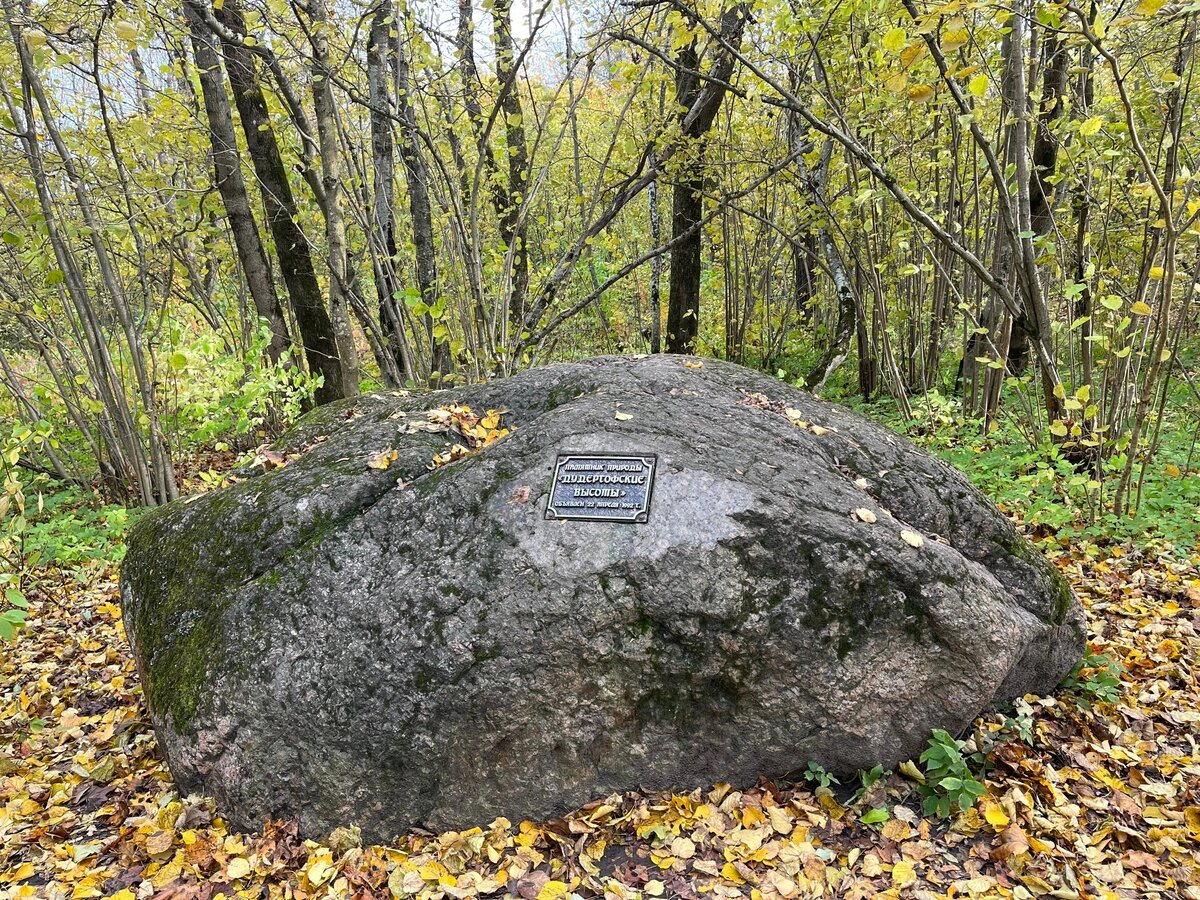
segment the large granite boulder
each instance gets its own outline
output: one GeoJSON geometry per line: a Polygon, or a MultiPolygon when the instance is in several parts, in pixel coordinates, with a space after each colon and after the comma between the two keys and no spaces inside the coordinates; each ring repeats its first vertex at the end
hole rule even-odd
{"type": "Polygon", "coordinates": [[[1084,613],[1064,581],[956,470],[855,414],[733,364],[660,356],[600,359],[541,368],[501,381],[429,395],[380,393],[315,411],[284,437],[272,459],[282,465],[210,494],[179,501],[143,517],[132,530],[121,579],[126,624],[159,740],[181,789],[209,794],[234,824],[252,828],[268,817],[298,817],[306,834],[357,822],[369,839],[387,839],[412,825],[440,828],[561,813],[616,790],[690,787],[795,772],[812,760],[842,772],[916,757],[934,728],[958,731],[989,705],[1025,694],[1051,692],[1084,650],[1084,613]],[[553,469],[563,451],[657,456],[652,499],[645,523],[575,521],[546,517],[553,469]],[[511,434],[452,462],[448,447],[472,442],[452,430],[472,420],[454,405],[505,412],[472,432],[510,428],[511,434]]]}

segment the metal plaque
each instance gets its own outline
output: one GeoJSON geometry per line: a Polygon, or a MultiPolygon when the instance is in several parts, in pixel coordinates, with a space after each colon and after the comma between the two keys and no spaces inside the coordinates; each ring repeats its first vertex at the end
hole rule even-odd
{"type": "Polygon", "coordinates": [[[546,519],[561,519],[612,522],[645,523],[648,519],[657,459],[656,455],[628,455],[566,453],[558,455],[545,515],[546,519]]]}

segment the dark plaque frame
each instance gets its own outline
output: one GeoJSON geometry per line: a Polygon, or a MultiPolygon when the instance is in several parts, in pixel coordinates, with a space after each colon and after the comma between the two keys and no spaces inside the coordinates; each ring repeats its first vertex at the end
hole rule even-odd
{"type": "Polygon", "coordinates": [[[641,524],[648,522],[658,461],[657,454],[584,452],[558,453],[552,477],[544,519],[559,521],[575,521],[641,524]],[[605,510],[605,514],[582,514],[557,507],[555,501],[557,491],[560,487],[559,478],[564,465],[572,461],[639,461],[647,472],[648,477],[640,504],[625,515],[621,515],[619,510],[605,510]]]}

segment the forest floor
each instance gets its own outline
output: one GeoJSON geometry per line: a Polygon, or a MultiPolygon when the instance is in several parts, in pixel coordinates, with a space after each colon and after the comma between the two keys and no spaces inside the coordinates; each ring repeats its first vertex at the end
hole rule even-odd
{"type": "Polygon", "coordinates": [[[30,585],[31,622],[0,660],[0,898],[177,898],[460,897],[517,895],[522,898],[598,897],[1077,898],[1200,898],[1200,690],[1196,660],[1200,642],[1200,562],[1147,552],[1065,546],[1055,559],[1088,608],[1093,649],[1122,663],[1119,697],[1088,704],[1088,688],[1104,693],[1104,667],[1084,672],[1058,700],[1029,698],[1006,716],[991,714],[977,721],[970,739],[987,754],[978,776],[988,791],[976,807],[947,819],[925,818],[916,782],[894,774],[861,791],[813,783],[703,786],[690,793],[614,796],[556,822],[511,824],[504,819],[461,833],[413,834],[387,847],[361,847],[353,832],[337,831],[323,843],[300,840],[289,823],[270,824],[262,835],[232,832],[204,798],[178,797],[151,730],[122,626],[115,569],[42,571],[30,585]]]}

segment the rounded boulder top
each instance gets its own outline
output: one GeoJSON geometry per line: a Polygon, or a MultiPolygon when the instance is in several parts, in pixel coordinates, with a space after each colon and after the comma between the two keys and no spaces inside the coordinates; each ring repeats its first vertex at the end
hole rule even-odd
{"type": "Polygon", "coordinates": [[[802,771],[811,760],[842,773],[916,757],[935,728],[956,732],[993,703],[1053,690],[1084,651],[1083,610],[1060,575],[958,471],[869,420],[738,365],[659,354],[602,358],[537,368],[508,379],[436,393],[377,393],[321,408],[304,418],[233,485],[150,512],[133,527],[121,576],[125,618],[156,733],[181,791],[210,794],[233,824],[254,828],[271,818],[296,818],[307,835],[357,823],[368,840],[384,841],[413,826],[438,829],[557,815],[614,792],[748,782],[802,771]]]}

